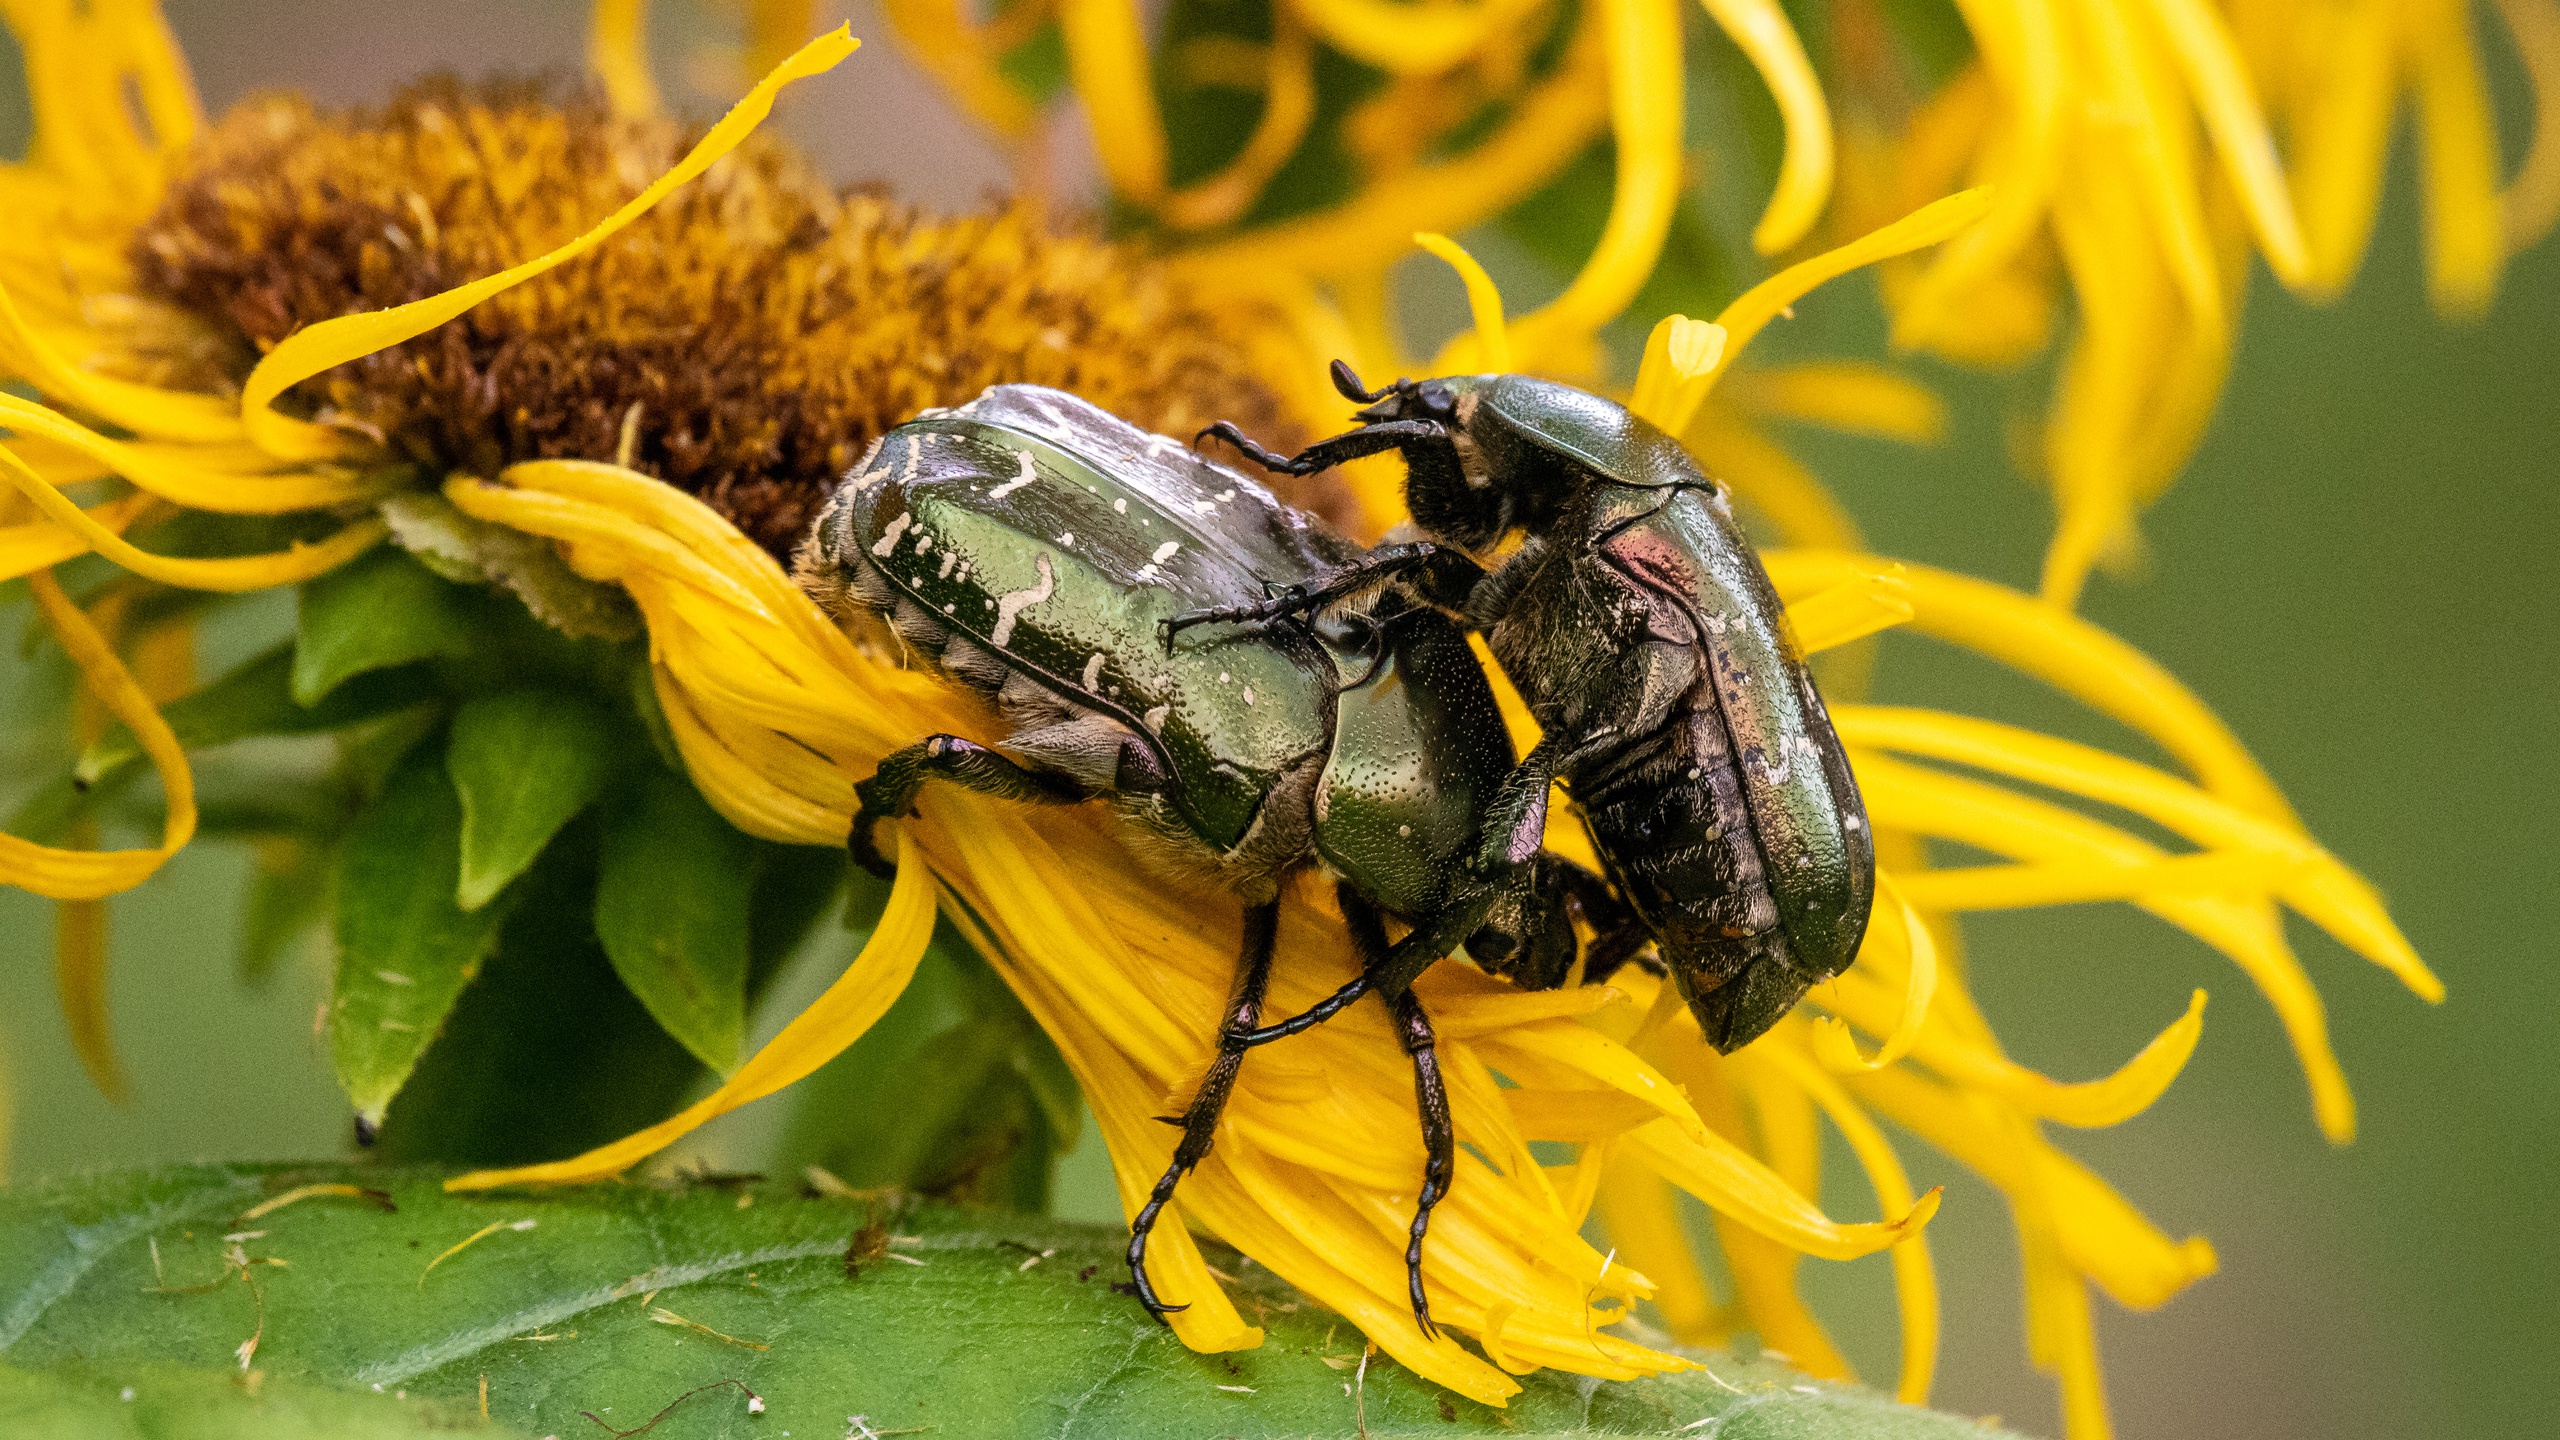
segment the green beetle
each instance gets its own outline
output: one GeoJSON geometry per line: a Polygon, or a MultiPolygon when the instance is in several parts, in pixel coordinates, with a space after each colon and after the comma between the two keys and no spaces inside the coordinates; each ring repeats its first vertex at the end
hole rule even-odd
{"type": "Polygon", "coordinates": [[[1562,384],[1508,374],[1402,381],[1372,393],[1339,361],[1332,375],[1362,424],[1290,458],[1270,453],[1225,423],[1210,427],[1266,468],[1298,475],[1392,448],[1407,461],[1409,509],[1430,541],[1390,546],[1257,605],[1212,609],[1179,621],[1265,623],[1343,603],[1391,581],[1465,614],[1521,689],[1545,735],[1522,769],[1541,798],[1549,776],[1566,784],[1620,895],[1642,918],[1711,1045],[1729,1051],[1764,1033],[1815,984],[1850,965],[1863,938],[1875,886],[1872,836],[1853,774],[1767,575],[1736,524],[1726,496],[1672,437],[1615,403],[1562,384]],[[1488,572],[1477,564],[1515,533],[1526,537],[1488,572]]]}
{"type": "Polygon", "coordinates": [[[1202,611],[1238,610],[1360,564],[1365,553],[1243,476],[1057,390],[998,386],[958,410],[929,411],[887,433],[832,496],[797,558],[801,583],[837,614],[876,612],[901,641],[994,702],[1009,730],[1005,754],[960,736],[934,735],[892,754],[860,785],[850,847],[857,861],[885,871],[873,832],[931,779],[1038,804],[1107,798],[1135,822],[1145,853],[1179,875],[1215,880],[1247,901],[1242,958],[1216,1057],[1183,1121],[1183,1140],[1133,1228],[1129,1259],[1140,1300],[1164,1314],[1144,1270],[1145,1239],[1180,1177],[1204,1158],[1245,1049],[1317,1024],[1374,987],[1383,991],[1414,1063],[1428,1157],[1407,1253],[1412,1306],[1431,1328],[1419,1263],[1430,1212],[1451,1180],[1455,1141],[1428,1020],[1408,986],[1413,973],[1462,945],[1493,969],[1561,978],[1575,954],[1577,911],[1622,959],[1644,936],[1601,879],[1539,850],[1545,783],[1521,772],[1485,676],[1457,622],[1393,586],[1296,621],[1198,630],[1202,611]],[[1275,946],[1280,883],[1309,864],[1333,873],[1365,973],[1307,1014],[1264,1027],[1260,1012],[1275,946]],[[1391,946],[1381,918],[1390,914],[1412,928],[1391,946]]]}

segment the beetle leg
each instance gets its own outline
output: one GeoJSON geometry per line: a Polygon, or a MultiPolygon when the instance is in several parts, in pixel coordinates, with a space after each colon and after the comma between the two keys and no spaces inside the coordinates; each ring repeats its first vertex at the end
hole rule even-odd
{"type": "Polygon", "coordinates": [[[1435,420],[1397,420],[1374,422],[1315,443],[1291,458],[1276,454],[1245,435],[1232,421],[1220,421],[1195,434],[1194,442],[1213,434],[1233,445],[1251,461],[1267,471],[1302,476],[1314,474],[1339,463],[1420,442],[1448,442],[1447,430],[1435,420]]]}
{"type": "Polygon", "coordinates": [[[958,736],[939,733],[885,756],[872,776],[856,785],[857,808],[848,837],[848,848],[854,861],[885,879],[895,868],[877,847],[874,831],[879,820],[910,815],[915,794],[928,780],[947,780],[976,792],[1027,803],[1072,804],[1091,798],[1091,793],[1068,777],[1029,768],[989,748],[958,736]]]}
{"type": "Polygon", "coordinates": [[[1314,612],[1371,587],[1409,576],[1423,579],[1422,591],[1437,603],[1441,595],[1453,589],[1462,596],[1484,572],[1475,562],[1459,552],[1425,541],[1381,547],[1313,584],[1299,583],[1280,588],[1267,600],[1257,604],[1196,609],[1179,614],[1160,624],[1168,647],[1176,633],[1197,625],[1214,623],[1265,624],[1314,612]]]}
{"type": "Polygon", "coordinates": [[[1582,952],[1584,984],[1599,984],[1632,959],[1656,939],[1639,916],[1616,895],[1602,876],[1560,856],[1551,856],[1557,873],[1562,877],[1570,900],[1594,935],[1582,952]]]}
{"type": "MultiPolygon", "coordinates": [[[[1390,1002],[1398,1034],[1413,1062],[1418,1109],[1427,1150],[1424,1178],[1410,1230],[1406,1259],[1411,1305],[1425,1337],[1437,1339],[1438,1331],[1430,1316],[1422,1269],[1422,1248],[1432,1211],[1448,1191],[1454,1168],[1454,1127],[1445,1082],[1437,1064],[1434,1032],[1418,999],[1409,988],[1390,1002]]],[[[1347,927],[1363,960],[1365,974],[1386,968],[1392,954],[1378,911],[1346,884],[1338,892],[1347,927]]]]}
{"type": "Polygon", "coordinates": [[[1142,1304],[1157,1318],[1187,1308],[1187,1304],[1166,1305],[1156,1295],[1145,1268],[1145,1251],[1150,1234],[1181,1179],[1210,1153],[1216,1126],[1231,1091],[1246,1050],[1243,1038],[1254,1030],[1267,986],[1276,945],[1279,909],[1277,900],[1245,910],[1242,952],[1216,1054],[1179,1123],[1183,1133],[1170,1164],[1155,1185],[1145,1206],[1132,1223],[1127,1258],[1135,1290],[1142,1304]]]}

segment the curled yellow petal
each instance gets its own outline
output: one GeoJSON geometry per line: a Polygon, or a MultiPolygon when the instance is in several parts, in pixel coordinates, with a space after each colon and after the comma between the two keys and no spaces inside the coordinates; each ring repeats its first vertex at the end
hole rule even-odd
{"type": "Polygon", "coordinates": [[[1826,1017],[1815,1024],[1812,1052],[1828,1068],[1842,1072],[1872,1071],[1893,1064],[1910,1053],[1921,1032],[1938,984],[1938,957],[1931,931],[1881,872],[1876,877],[1878,898],[1892,901],[1901,938],[1871,926],[1866,944],[1903,952],[1905,986],[1899,1016],[1874,1056],[1860,1054],[1846,1022],[1836,1017],[1826,1017]]]}
{"type": "Polygon", "coordinates": [[[1059,21],[1066,45],[1070,77],[1083,104],[1101,167],[1115,194],[1135,204],[1153,206],[1163,195],[1167,186],[1168,152],[1151,76],[1144,25],[1132,0],[1059,0],[1059,21]]]}
{"type": "Polygon", "coordinates": [[[1537,6],[1538,0],[1479,0],[1463,5],[1399,3],[1395,0],[1292,0],[1292,7],[1333,49],[1389,74],[1433,75],[1450,69],[1486,44],[1497,32],[1520,22],[1537,6]]]}
{"type": "Polygon", "coordinates": [[[1802,261],[1761,282],[1729,304],[1716,320],[1731,334],[1718,367],[1679,386],[1659,423],[1673,434],[1682,433],[1716,379],[1769,321],[1822,283],[1879,260],[1939,243],[1980,219],[1993,199],[1988,189],[1974,189],[1941,199],[1849,244],[1802,261]]]}
{"type": "Polygon", "coordinates": [[[901,837],[896,877],[884,910],[857,957],[828,989],[715,1091],[673,1117],[623,1139],[568,1159],[506,1169],[476,1171],[446,1180],[447,1191],[482,1190],[501,1186],[576,1183],[613,1177],[714,1118],[798,1082],[858,1040],[905,989],[931,937],[936,905],[932,875],[912,841],[901,837]]]}
{"type": "Polygon", "coordinates": [[[383,310],[325,320],[296,332],[267,353],[244,382],[239,413],[252,439],[267,452],[287,459],[321,460],[360,452],[360,443],[325,426],[289,417],[273,409],[274,402],[294,385],[335,366],[413,338],[473,308],[481,301],[578,257],[621,230],[741,143],[769,114],[781,87],[830,69],[859,48],[844,26],[809,42],[750,90],[675,166],[614,213],[572,241],[530,261],[432,297],[383,310]]]}
{"type": "Polygon", "coordinates": [[[144,385],[90,372],[67,361],[24,320],[5,286],[0,286],[0,374],[20,379],[38,391],[145,437],[209,444],[240,440],[244,433],[237,411],[217,397],[144,385]]]}
{"type": "Polygon", "coordinates": [[[1619,1141],[1625,1153],[1706,1202],[1720,1214],[1800,1254],[1841,1261],[1885,1249],[1925,1225],[1938,1208],[1939,1191],[1932,1189],[1898,1216],[1878,1223],[1835,1223],[1759,1161],[1713,1132],[1700,1136],[1662,1119],[1627,1132],[1619,1141]]]}
{"type": "Polygon", "coordinates": [[[1610,113],[1605,36],[1595,6],[1588,9],[1557,71],[1513,100],[1508,117],[1484,141],[1456,158],[1413,167],[1327,211],[1253,229],[1233,238],[1202,245],[1176,255],[1174,264],[1184,278],[1212,295],[1260,289],[1271,274],[1340,279],[1378,273],[1408,251],[1415,230],[1460,233],[1533,193],[1584,149],[1610,113]]]}
{"type": "Polygon", "coordinates": [[[101,435],[56,410],[0,392],[0,422],[16,436],[32,438],[87,461],[108,474],[123,477],[142,490],[189,509],[232,514],[274,514],[325,507],[373,497],[390,488],[401,472],[394,466],[372,474],[341,466],[295,470],[241,445],[117,441],[101,435]]]}
{"type": "Polygon", "coordinates": [[[1898,883],[1915,904],[1939,911],[2010,909],[2136,899],[2149,894],[2275,890],[2297,865],[2288,855],[2261,851],[2210,851],[2124,865],[2020,864],[1946,868],[1902,873],[1898,883]]]}
{"type": "Polygon", "coordinates": [[[2498,7],[2511,32],[2533,90],[2535,109],[2532,137],[2527,151],[2501,199],[2507,249],[2513,254],[2525,250],[2560,224],[2560,4],[2550,0],[2498,0],[2498,7]]]}
{"type": "Polygon", "coordinates": [[[1900,707],[1842,706],[1834,721],[1852,744],[1871,744],[1960,762],[2122,807],[2167,827],[2203,846],[2227,847],[2265,857],[2253,866],[2245,856],[2191,857],[2147,863],[2169,869],[2163,890],[2205,888],[2195,883],[2219,868],[2230,878],[2263,875],[2264,884],[2357,953],[2385,968],[2431,1004],[2443,997],[2444,987],[2401,933],[2371,886],[2291,826],[2277,825],[2150,767],[2079,743],[1973,717],[1900,707]]]}
{"type": "Polygon", "coordinates": [[[1609,102],[1617,171],[1610,211],[1599,239],[1576,277],[1554,301],[1516,322],[1510,342],[1514,354],[1529,369],[1552,365],[1625,309],[1652,273],[1675,211],[1681,186],[1684,71],[1677,0],[1595,0],[1607,42],[1609,102]]]}
{"type": "Polygon", "coordinates": [[[162,780],[167,808],[161,846],[150,850],[78,851],[44,847],[16,836],[0,834],[0,881],[56,900],[92,900],[133,888],[147,878],[192,838],[198,820],[192,774],[173,731],[101,634],[64,593],[48,571],[26,577],[40,616],[81,674],[85,687],[134,733],[162,780]]]}
{"type": "Polygon", "coordinates": [[[958,0],[882,0],[882,13],[906,51],[971,116],[999,136],[1016,140],[1028,134],[1038,118],[1034,106],[1002,71],[985,27],[971,22],[958,0]]]}
{"type": "Polygon", "coordinates": [[[286,551],[252,556],[195,559],[161,556],[140,550],[45,482],[7,450],[0,447],[0,471],[53,523],[83,541],[84,547],[137,574],[182,588],[239,594],[297,583],[328,572],[379,543],[389,532],[380,519],[359,520],[319,543],[296,543],[286,551]]]}
{"type": "Polygon", "coordinates": [[[2420,178],[2427,223],[2427,271],[2430,296],[2438,311],[2457,319],[2483,315],[2494,297],[2507,248],[2498,188],[2498,143],[2485,74],[2472,30],[2468,6],[2451,0],[2427,0],[2411,9],[2407,39],[2421,138],[2420,178]]]}
{"type": "MultiPolygon", "coordinates": [[[[0,527],[0,582],[16,579],[89,552],[92,546],[78,534],[48,521],[0,527]]],[[[119,535],[140,517],[150,512],[159,502],[147,495],[131,495],[93,507],[84,512],[103,529],[119,535]]]]}
{"type": "Polygon", "coordinates": [[[1801,653],[1809,656],[1850,643],[1910,621],[1915,614],[1900,565],[1891,565],[1844,581],[1786,606],[1786,617],[1801,653]]]}
{"type": "Polygon", "coordinates": [[[1165,196],[1160,211],[1167,223],[1178,229],[1206,229],[1230,223],[1248,211],[1272,179],[1297,151],[1317,112],[1313,46],[1306,28],[1289,10],[1274,13],[1274,38],[1267,48],[1263,111],[1244,147],[1222,171],[1165,196]]]}
{"type": "Polygon", "coordinates": [[[1413,238],[1417,245],[1456,269],[1465,287],[1474,326],[1469,363],[1435,360],[1430,368],[1435,373],[1499,373],[1511,370],[1511,355],[1502,298],[1498,287],[1472,255],[1445,235],[1418,231],[1413,238]]]}
{"type": "Polygon", "coordinates": [[[1819,216],[1830,194],[1834,159],[1830,114],[1818,79],[1791,22],[1775,0],[1701,0],[1708,13],[1749,59],[1777,101],[1784,130],[1784,146],[1775,190],[1752,235],[1754,247],[1763,255],[1776,254],[1803,239],[1819,216]]]}

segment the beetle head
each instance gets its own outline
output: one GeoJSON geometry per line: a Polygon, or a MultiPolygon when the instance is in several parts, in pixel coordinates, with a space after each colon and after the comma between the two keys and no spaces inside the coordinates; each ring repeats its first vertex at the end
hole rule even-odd
{"type": "Polygon", "coordinates": [[[1336,389],[1346,398],[1364,406],[1354,417],[1365,423],[1426,419],[1454,425],[1457,421],[1457,396],[1447,385],[1435,380],[1417,381],[1401,378],[1375,391],[1367,389],[1346,362],[1336,358],[1329,369],[1336,389]]]}

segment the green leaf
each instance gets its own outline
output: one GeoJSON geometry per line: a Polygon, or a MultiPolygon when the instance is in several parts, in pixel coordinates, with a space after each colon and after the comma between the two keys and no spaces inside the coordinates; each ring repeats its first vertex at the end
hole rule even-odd
{"type": "Polygon", "coordinates": [[[562,825],[594,801],[619,762],[620,742],[610,717],[596,703],[574,692],[528,687],[482,696],[466,702],[455,714],[445,756],[447,770],[462,805],[463,822],[457,902],[464,911],[480,909],[529,866],[562,825]]]}
{"type": "Polygon", "coordinates": [[[593,921],[597,822],[592,811],[567,825],[499,903],[508,911],[492,950],[386,1114],[373,1153],[386,1161],[486,1166],[518,1165],[576,1154],[643,1128],[673,1113],[707,1074],[701,1062],[665,1032],[625,986],[596,938],[593,921]]]}
{"type": "Polygon", "coordinates": [[[442,1440],[448,1436],[529,1437],[526,1432],[479,1418],[475,1403],[413,1399],[342,1390],[259,1373],[254,1388],[240,1372],[149,1364],[39,1371],[0,1367],[0,1433],[54,1440],[442,1440]]]}
{"type": "Polygon", "coordinates": [[[291,689],[294,700],[311,706],[350,677],[435,656],[459,657],[471,651],[480,606],[474,591],[441,578],[399,549],[384,547],[305,585],[300,592],[291,689]]]}
{"type": "Polygon", "coordinates": [[[889,1186],[938,1198],[1007,1205],[1033,1213],[1047,1208],[1055,1156],[1075,1143],[1084,1125],[1082,1098],[1055,1047],[999,978],[947,924],[939,928],[906,991],[862,1039],[799,1087],[799,1102],[778,1156],[785,1169],[818,1164],[857,1188],[889,1186]]]}
{"type": "Polygon", "coordinates": [[[446,1195],[432,1172],[336,1167],[195,1166],[31,1186],[0,1198],[0,1354],[19,1368],[92,1379],[159,1375],[152,1365],[222,1371],[254,1332],[256,1366],[305,1387],[463,1406],[474,1416],[484,1376],[490,1415],[528,1435],[604,1435],[580,1411],[627,1432],[666,1412],[650,1440],[841,1437],[854,1414],[876,1432],[926,1427],[935,1438],[1084,1434],[1124,1440],[1352,1436],[1361,1420],[1374,1440],[1429,1437],[1714,1436],[1719,1440],[1985,1440],[2000,1432],[1758,1362],[1703,1354],[1709,1370],[1615,1384],[1541,1371],[1500,1411],[1458,1399],[1382,1358],[1355,1379],[1361,1340],[1354,1328],[1216,1246],[1210,1262],[1239,1277],[1238,1303],[1268,1334],[1258,1350],[1195,1355],[1111,1285],[1122,1278],[1123,1232],[969,1209],[923,1206],[893,1216],[771,1185],[609,1186],[540,1194],[446,1195]],[[308,1197],[248,1220],[242,1212],[291,1188],[330,1180],[382,1188],[397,1211],[344,1195],[308,1197]],[[865,1263],[849,1278],[844,1252],[873,1223],[870,1238],[919,1263],[865,1263]],[[744,1394],[721,1380],[753,1387],[765,1411],[750,1419],[744,1394]],[[257,1290],[223,1256],[236,1243],[257,1290]]]}
{"type": "Polygon", "coordinates": [[[759,856],[756,844],[717,814],[684,778],[655,768],[639,773],[608,810],[600,849],[595,929],[624,983],[666,1030],[723,1075],[735,1067],[743,1040],[751,906],[759,856]]]}
{"type": "Polygon", "coordinates": [[[379,508],[397,543],[447,580],[505,586],[537,619],[566,635],[619,642],[637,638],[643,629],[636,606],[620,588],[578,576],[547,539],[467,515],[433,491],[411,491],[386,498],[379,508]]]}
{"type": "Polygon", "coordinates": [[[337,969],[329,1015],[332,1054],[340,1084],[356,1107],[360,1126],[376,1126],[484,957],[503,917],[503,905],[466,913],[455,904],[462,819],[460,805],[440,766],[424,746],[405,759],[349,831],[336,897],[337,969]]]}
{"type": "MultiPolygon", "coordinates": [[[[301,705],[292,694],[293,646],[287,643],[257,656],[198,690],[163,707],[163,715],[182,746],[192,753],[254,736],[286,736],[324,733],[429,703],[435,696],[432,680],[421,667],[406,667],[369,673],[338,687],[316,705],[301,705]]],[[[102,799],[114,786],[137,773],[145,758],[132,731],[118,723],[102,735],[77,761],[71,781],[47,814],[67,801],[71,807],[49,822],[30,812],[19,817],[37,827],[19,833],[42,834],[77,812],[80,791],[102,799]]]]}

